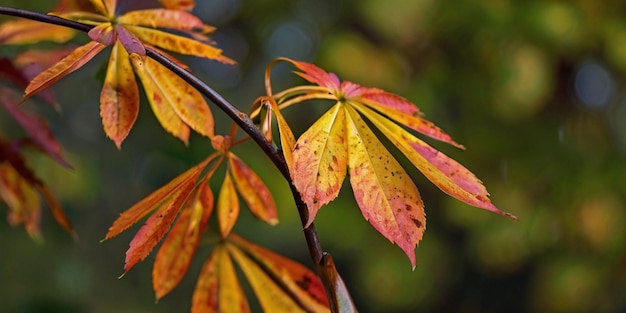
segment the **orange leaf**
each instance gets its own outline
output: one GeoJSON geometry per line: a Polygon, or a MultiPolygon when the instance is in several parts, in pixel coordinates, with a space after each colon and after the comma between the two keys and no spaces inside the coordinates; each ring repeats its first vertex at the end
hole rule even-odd
{"type": "Polygon", "coordinates": [[[238,281],[234,266],[223,244],[218,244],[212,252],[202,269],[193,295],[191,313],[197,313],[216,312],[223,313],[249,313],[250,309],[244,293],[238,281]]]}
{"type": "Polygon", "coordinates": [[[226,173],[225,177],[220,190],[217,205],[217,213],[220,236],[223,238],[227,237],[234,226],[238,218],[240,210],[239,202],[235,188],[229,173],[226,173]]]}
{"type": "MultiPolygon", "coordinates": [[[[242,252],[237,246],[227,243],[226,247],[229,253],[239,266],[245,275],[259,301],[261,308],[266,312],[284,313],[295,312],[306,312],[287,291],[281,288],[278,284],[279,282],[275,281],[256,263],[242,252]]],[[[328,312],[327,308],[324,312],[328,312]]]]}
{"type": "Polygon", "coordinates": [[[332,289],[330,305],[332,309],[332,312],[353,313],[358,312],[352,300],[350,295],[344,282],[337,271],[332,256],[325,252],[320,263],[321,271],[325,272],[325,276],[330,278],[330,282],[326,282],[332,284],[326,288],[331,291],[332,289]]]}
{"type": "Polygon", "coordinates": [[[178,176],[168,183],[152,193],[142,200],[137,203],[127,210],[122,213],[109,229],[104,239],[104,241],[116,236],[156,209],[163,201],[181,189],[191,181],[194,181],[205,167],[209,161],[215,158],[216,154],[212,154],[207,159],[178,176]]]}
{"type": "Polygon", "coordinates": [[[353,108],[347,107],[347,130],[348,134],[350,182],[357,202],[365,219],[384,236],[392,242],[398,245],[408,256],[414,268],[416,263],[414,250],[422,236],[426,223],[423,203],[417,189],[411,179],[395,158],[388,152],[353,108]]]}
{"type": "Polygon", "coordinates": [[[276,225],[278,222],[276,205],[271,193],[261,178],[238,157],[231,153],[229,155],[229,171],[233,176],[237,189],[253,214],[258,218],[271,225],[276,225]]]}
{"type": "Polygon", "coordinates": [[[23,19],[5,21],[0,27],[0,44],[4,45],[19,44],[31,44],[43,41],[52,41],[58,43],[64,43],[74,37],[75,32],[70,28],[23,19]]]}
{"type": "Polygon", "coordinates": [[[43,197],[57,223],[72,235],[72,236],[76,241],[78,235],[74,232],[70,221],[57,198],[42,184],[38,184],[36,187],[43,197]]]}
{"type": "Polygon", "coordinates": [[[41,240],[42,238],[40,226],[41,222],[41,208],[40,199],[33,187],[7,162],[2,162],[0,165],[0,199],[7,205],[8,211],[8,221],[11,226],[15,226],[23,224],[30,237],[36,240],[41,240]]]}
{"type": "Polygon", "coordinates": [[[182,10],[191,11],[195,5],[195,1],[193,0],[159,0],[165,8],[169,9],[178,10],[182,10]]]}
{"type": "Polygon", "coordinates": [[[112,50],[102,91],[100,97],[100,114],[106,135],[114,141],[119,150],[123,141],[129,133],[137,118],[139,111],[139,92],[132,66],[129,60],[129,55],[120,43],[116,42],[112,50]]]}
{"type": "Polygon", "coordinates": [[[222,55],[222,50],[201,42],[195,40],[154,29],[138,26],[128,25],[124,25],[127,29],[137,36],[142,42],[168,50],[187,55],[190,55],[212,59],[228,64],[232,64],[235,62],[222,55]]]}
{"type": "Polygon", "coordinates": [[[68,55],[52,66],[35,77],[25,89],[24,98],[27,98],[51,85],[57,81],[81,67],[101,51],[106,46],[94,41],[88,43],[75,49],[68,55]]]}
{"type": "Polygon", "coordinates": [[[93,28],[88,32],[88,36],[89,36],[91,40],[96,41],[104,45],[109,46],[113,45],[117,39],[117,35],[111,23],[105,23],[98,25],[93,28]]]}
{"type": "MultiPolygon", "coordinates": [[[[259,265],[266,275],[278,284],[278,285],[288,297],[294,298],[301,307],[308,312],[328,312],[328,301],[322,283],[315,273],[301,264],[260,247],[246,240],[235,234],[233,234],[227,239],[237,246],[250,260],[259,265]]],[[[263,290],[254,290],[258,293],[263,293],[263,290]]]]}
{"type": "MultiPolygon", "coordinates": [[[[139,62],[135,62],[136,68],[139,68],[138,72],[147,94],[158,93],[161,95],[160,100],[171,107],[177,117],[201,135],[211,138],[214,136],[214,122],[212,113],[202,95],[194,88],[177,75],[155,61],[146,57],[142,67],[139,62]]],[[[153,104],[153,111],[157,102],[157,98],[148,96],[153,104]]],[[[161,124],[166,127],[163,122],[161,120],[161,124]]],[[[174,119],[173,115],[170,119],[174,119]]]]}
{"type": "Polygon", "coordinates": [[[149,9],[145,10],[139,10],[131,11],[117,18],[119,23],[137,26],[145,26],[153,28],[169,28],[187,32],[194,31],[199,31],[202,33],[208,33],[214,31],[215,28],[204,24],[199,18],[192,14],[181,10],[161,9],[149,9]]]}
{"type": "Polygon", "coordinates": [[[163,237],[170,227],[187,198],[189,193],[193,190],[197,174],[187,178],[180,186],[177,190],[172,193],[160,206],[158,210],[150,216],[131,241],[129,245],[130,247],[126,253],[124,271],[127,272],[138,262],[144,260],[154,247],[163,237]]]}
{"type": "Polygon", "coordinates": [[[94,7],[95,7],[98,12],[108,17],[111,17],[115,15],[115,12],[117,0],[90,0],[90,1],[94,7]]]}
{"type": "Polygon", "coordinates": [[[153,279],[153,288],[156,294],[158,300],[167,294],[180,283],[188,269],[201,237],[200,237],[205,228],[213,209],[213,196],[210,188],[208,185],[208,176],[205,176],[190,196],[183,210],[157,253],[152,273],[153,279]]]}
{"type": "Polygon", "coordinates": [[[396,124],[382,117],[370,110],[362,107],[357,107],[385,136],[389,138],[394,145],[404,154],[406,155],[413,165],[419,169],[430,181],[447,194],[468,204],[481,208],[515,219],[518,219],[509,213],[501,211],[494,206],[488,198],[489,194],[480,180],[468,170],[460,164],[406,131],[396,124]]]}
{"type": "Polygon", "coordinates": [[[312,223],[320,207],[328,203],[337,197],[346,174],[348,154],[345,110],[341,104],[336,104],[319,119],[304,133],[300,136],[293,150],[293,157],[294,161],[292,173],[293,182],[300,193],[303,201],[307,204],[309,214],[306,228],[312,223]]]}
{"type": "Polygon", "coordinates": [[[157,77],[158,73],[153,73],[151,70],[157,65],[147,66],[153,62],[150,58],[141,56],[137,54],[130,54],[136,72],[139,76],[143,85],[150,104],[155,115],[164,129],[178,138],[186,144],[188,141],[190,131],[189,128],[177,114],[172,107],[169,96],[161,89],[160,83],[164,83],[162,77],[157,77]]]}

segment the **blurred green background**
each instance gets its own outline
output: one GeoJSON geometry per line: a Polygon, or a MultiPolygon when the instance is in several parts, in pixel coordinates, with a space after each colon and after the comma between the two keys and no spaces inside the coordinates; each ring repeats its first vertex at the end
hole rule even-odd
{"type": "MultiPolygon", "coordinates": [[[[418,264],[413,272],[407,258],[363,220],[347,186],[339,199],[321,210],[316,223],[323,247],[332,253],[361,312],[626,312],[626,91],[626,1],[423,0],[254,0],[201,0],[194,13],[219,29],[213,38],[239,65],[232,67],[183,56],[193,71],[245,112],[254,99],[263,93],[263,72],[270,59],[281,56],[313,62],[345,79],[397,93],[416,103],[426,116],[467,147],[465,152],[429,140],[435,146],[468,167],[485,183],[498,207],[520,217],[517,222],[466,205],[443,194],[403,160],[422,192],[428,218],[427,232],[416,251],[418,264]]],[[[43,212],[44,245],[31,241],[23,230],[0,223],[0,312],[188,312],[197,274],[210,249],[202,247],[183,284],[155,305],[150,282],[153,255],[119,280],[127,246],[138,226],[108,242],[98,243],[119,213],[211,152],[209,141],[194,134],[188,148],[161,129],[144,100],[139,120],[120,151],[104,136],[97,107],[101,81],[97,78],[107,60],[106,53],[54,87],[63,111],[59,114],[40,102],[24,104],[46,116],[75,169],[68,172],[42,156],[30,155],[30,163],[61,199],[81,238],[76,244],[43,212]]],[[[249,144],[236,150],[267,180],[279,205],[281,224],[273,228],[262,224],[245,211],[235,229],[249,239],[310,265],[296,210],[285,183],[257,147],[249,144]]],[[[305,129],[326,107],[297,106],[284,111],[298,133],[305,129]]],[[[47,12],[55,1],[1,0],[0,4],[47,12]]],[[[302,82],[280,65],[273,74],[277,85],[285,87],[302,82]]],[[[16,139],[21,131],[4,113],[0,117],[1,132],[16,139]]],[[[11,56],[30,47],[0,46],[0,56],[11,56]]],[[[214,109],[220,132],[227,132],[230,122],[214,109]]],[[[80,33],[74,43],[84,42],[87,37],[80,33]]],[[[58,45],[44,44],[38,47],[50,48],[58,45]]]]}

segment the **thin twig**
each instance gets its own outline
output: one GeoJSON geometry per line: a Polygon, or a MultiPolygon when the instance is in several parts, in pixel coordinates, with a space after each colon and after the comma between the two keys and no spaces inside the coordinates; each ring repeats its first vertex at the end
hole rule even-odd
{"type": "MultiPolygon", "coordinates": [[[[289,183],[291,191],[297,207],[303,227],[308,220],[308,209],[291,180],[288,168],[281,152],[266,140],[262,132],[253,124],[248,115],[238,110],[216,91],[194,75],[150,47],[146,48],[146,54],[179,76],[198,90],[236,122],[257,144],[271,160],[289,183]]],[[[14,16],[51,24],[63,26],[85,32],[92,30],[92,26],[50,15],[19,9],[0,7],[0,14],[14,16]]],[[[334,286],[333,279],[318,269],[322,263],[323,251],[313,223],[303,230],[309,252],[317,271],[325,286],[334,286]]],[[[334,291],[326,287],[326,296],[331,299],[334,291]]]]}

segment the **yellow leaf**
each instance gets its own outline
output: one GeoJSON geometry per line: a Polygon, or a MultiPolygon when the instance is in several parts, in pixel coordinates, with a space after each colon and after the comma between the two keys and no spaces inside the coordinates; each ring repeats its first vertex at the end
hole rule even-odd
{"type": "Polygon", "coordinates": [[[212,113],[202,95],[194,88],[177,75],[150,58],[146,58],[141,67],[138,61],[135,62],[136,68],[141,68],[138,72],[145,86],[147,80],[150,87],[145,88],[149,99],[155,102],[153,108],[158,100],[149,94],[159,92],[163,106],[167,105],[175,112],[176,116],[195,131],[204,136],[211,138],[214,136],[214,122],[212,113]]]}
{"type": "Polygon", "coordinates": [[[190,13],[181,10],[159,9],[149,9],[145,10],[139,10],[131,11],[119,17],[118,23],[137,26],[145,26],[153,28],[169,28],[187,32],[192,31],[199,31],[202,33],[208,33],[214,31],[215,28],[204,24],[199,18],[190,13]]]}
{"type": "Polygon", "coordinates": [[[233,176],[237,189],[253,214],[258,218],[271,225],[276,225],[278,222],[276,205],[271,193],[261,178],[249,167],[240,159],[230,152],[229,157],[229,171],[233,176]]]}
{"type": "Polygon", "coordinates": [[[75,33],[74,30],[69,28],[55,25],[47,24],[30,20],[19,19],[4,22],[0,27],[0,44],[5,45],[27,44],[31,44],[43,41],[52,41],[58,43],[63,43],[73,38],[75,33]]]}
{"type": "Polygon", "coordinates": [[[262,268],[248,257],[238,248],[232,244],[226,243],[225,245],[229,253],[242,270],[256,295],[262,308],[266,312],[280,313],[307,312],[302,308],[282,289],[266,274],[262,268]]]}
{"type": "Polygon", "coordinates": [[[106,135],[114,141],[119,150],[121,147],[121,143],[128,135],[137,118],[139,111],[139,95],[138,88],[132,66],[129,59],[129,55],[119,42],[116,42],[112,50],[102,91],[100,97],[100,114],[106,135]]]}
{"type": "Polygon", "coordinates": [[[293,148],[293,170],[291,171],[293,182],[307,205],[309,214],[306,228],[312,223],[320,207],[328,203],[336,198],[346,175],[347,162],[348,162],[345,113],[342,105],[338,103],[329,110],[304,133],[300,137],[293,148]]]}
{"type": "Polygon", "coordinates": [[[328,312],[328,301],[322,283],[316,274],[312,271],[299,263],[258,246],[246,240],[235,234],[231,234],[228,239],[246,254],[249,258],[260,266],[266,274],[284,290],[285,295],[293,298],[308,312],[328,312]]]}
{"type": "Polygon", "coordinates": [[[90,0],[90,1],[96,9],[99,12],[104,15],[108,17],[111,17],[115,15],[115,12],[117,0],[90,0]]]}
{"type": "Polygon", "coordinates": [[[183,54],[217,60],[224,63],[232,64],[235,62],[222,55],[222,51],[219,49],[204,43],[188,38],[180,36],[154,29],[139,26],[127,25],[123,25],[139,38],[142,42],[168,50],[183,54]]]}
{"type": "Polygon", "coordinates": [[[148,66],[153,62],[150,58],[141,56],[137,54],[130,55],[135,71],[139,76],[143,85],[149,102],[155,115],[164,129],[187,144],[190,132],[189,128],[176,113],[172,106],[170,98],[172,94],[166,94],[162,88],[167,86],[160,86],[164,83],[162,77],[157,77],[157,73],[153,73],[150,69],[154,69],[156,65],[148,66]]]}
{"type": "Polygon", "coordinates": [[[58,62],[35,77],[25,89],[24,98],[27,98],[44,89],[51,85],[57,81],[81,67],[101,51],[106,46],[94,41],[90,42],[77,48],[58,62]]]}
{"type": "Polygon", "coordinates": [[[217,212],[219,231],[222,238],[224,238],[228,236],[235,224],[238,218],[240,210],[239,202],[235,188],[229,173],[226,173],[225,177],[220,190],[217,205],[217,212]]]}
{"type": "Polygon", "coordinates": [[[501,211],[494,206],[488,198],[489,194],[480,180],[473,174],[459,163],[433,148],[418,138],[414,136],[396,124],[369,109],[361,106],[355,107],[366,116],[402,153],[406,155],[413,165],[417,168],[434,184],[443,191],[449,195],[471,205],[481,208],[515,219],[518,219],[509,213],[501,211]]]}
{"type": "Polygon", "coordinates": [[[249,313],[250,309],[244,293],[238,281],[234,266],[223,244],[218,244],[212,252],[208,259],[203,266],[196,285],[192,300],[192,313],[204,313],[208,312],[225,313],[249,313]]]}
{"type": "Polygon", "coordinates": [[[347,126],[349,153],[349,162],[350,182],[357,202],[365,219],[384,236],[392,242],[398,245],[408,256],[414,268],[416,263],[414,250],[420,240],[425,229],[425,221],[424,206],[419,193],[411,179],[399,163],[386,149],[380,142],[355,110],[350,106],[346,106],[348,122],[347,126]]]}

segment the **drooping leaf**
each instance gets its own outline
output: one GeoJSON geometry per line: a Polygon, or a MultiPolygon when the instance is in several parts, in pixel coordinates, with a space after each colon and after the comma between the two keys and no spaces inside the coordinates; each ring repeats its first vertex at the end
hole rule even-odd
{"type": "Polygon", "coordinates": [[[124,47],[129,54],[138,54],[142,56],[146,55],[145,47],[143,43],[132,33],[122,26],[118,25],[114,27],[117,34],[117,37],[124,47]]]}
{"type": "Polygon", "coordinates": [[[10,89],[0,86],[0,103],[5,109],[26,131],[31,137],[37,146],[40,148],[49,156],[62,166],[69,168],[71,167],[61,154],[61,147],[54,137],[52,133],[43,119],[34,117],[30,115],[17,105],[20,100],[18,96],[13,93],[10,89]]]}
{"type": "Polygon", "coordinates": [[[154,29],[139,26],[127,25],[123,25],[126,28],[139,38],[143,42],[168,50],[187,55],[191,55],[216,60],[228,64],[232,64],[235,62],[222,55],[222,50],[196,40],[154,29]]]}
{"type": "Polygon", "coordinates": [[[354,109],[347,107],[347,131],[348,135],[349,159],[348,164],[352,188],[359,207],[365,219],[384,236],[392,242],[398,245],[408,256],[414,268],[416,263],[414,250],[420,240],[425,229],[425,221],[424,206],[418,191],[411,179],[395,158],[384,147],[354,109]]]}
{"type": "Polygon", "coordinates": [[[130,208],[122,213],[119,218],[115,220],[105,236],[104,241],[116,236],[152,212],[167,198],[169,198],[185,186],[191,181],[193,182],[199,176],[201,172],[210,161],[216,157],[215,153],[199,164],[195,166],[178,176],[168,183],[152,193],[142,200],[135,204],[130,208]]]}
{"type": "Polygon", "coordinates": [[[159,0],[159,1],[165,8],[175,10],[181,10],[190,11],[194,8],[195,4],[195,0],[159,0]]]}
{"type": "Polygon", "coordinates": [[[276,225],[278,222],[276,205],[271,193],[261,178],[248,166],[239,158],[230,152],[229,157],[229,170],[233,177],[236,186],[239,193],[246,203],[253,214],[258,218],[271,225],[276,225]]]}
{"type": "Polygon", "coordinates": [[[229,235],[237,220],[239,215],[240,209],[239,201],[237,195],[236,190],[229,173],[226,173],[225,177],[220,189],[217,207],[217,213],[219,232],[221,237],[224,238],[229,235]]]}
{"type": "Polygon", "coordinates": [[[0,162],[0,199],[7,205],[8,211],[7,219],[11,226],[16,226],[23,224],[30,237],[36,240],[40,241],[42,237],[40,228],[41,218],[41,206],[40,199],[33,187],[23,178],[19,174],[8,162],[0,162]]]}
{"type": "Polygon", "coordinates": [[[212,252],[202,269],[193,295],[191,313],[198,313],[215,312],[222,313],[249,313],[250,309],[244,293],[238,280],[233,263],[224,244],[218,244],[212,252]]]}
{"type": "Polygon", "coordinates": [[[192,193],[180,214],[156,255],[152,273],[153,279],[153,288],[158,300],[167,294],[180,283],[188,269],[200,241],[200,237],[206,226],[209,218],[213,210],[213,195],[208,184],[208,176],[205,176],[192,193]]]}
{"type": "Polygon", "coordinates": [[[256,263],[242,252],[237,246],[226,243],[225,245],[229,253],[242,270],[256,295],[262,309],[266,312],[286,313],[299,312],[307,312],[295,301],[297,300],[290,296],[256,263]]]}
{"type": "Polygon", "coordinates": [[[107,136],[113,140],[120,150],[123,141],[128,135],[138,116],[139,110],[139,92],[132,66],[129,59],[129,55],[120,43],[116,42],[113,47],[110,57],[106,75],[102,91],[100,97],[100,115],[102,119],[104,130],[107,136]]]}
{"type": "Polygon", "coordinates": [[[309,214],[306,228],[312,223],[320,207],[335,199],[339,192],[346,174],[348,159],[348,154],[345,113],[342,104],[337,104],[329,110],[304,133],[298,139],[293,150],[293,157],[294,161],[292,173],[292,181],[300,193],[303,201],[307,204],[309,214]]]}
{"type": "MultiPolygon", "coordinates": [[[[239,248],[249,260],[259,265],[259,268],[281,288],[286,296],[293,298],[296,303],[303,309],[308,312],[328,312],[328,301],[321,281],[313,271],[294,261],[267,250],[246,240],[234,233],[227,239],[239,248]]],[[[239,262],[240,258],[235,258],[239,262]]],[[[261,290],[255,292],[264,292],[261,290]]]]}
{"type": "Polygon", "coordinates": [[[114,44],[117,40],[117,35],[111,23],[103,23],[93,28],[88,32],[88,36],[94,41],[98,42],[106,46],[110,46],[114,44]]]}
{"type": "Polygon", "coordinates": [[[139,10],[131,11],[119,17],[118,22],[122,24],[126,24],[138,26],[144,26],[154,28],[168,28],[186,32],[197,31],[201,33],[208,33],[214,31],[215,28],[204,24],[199,18],[192,14],[181,10],[161,9],[149,9],[145,10],[139,10]]]}
{"type": "Polygon", "coordinates": [[[325,273],[325,277],[329,278],[327,289],[332,290],[330,302],[330,307],[333,312],[348,313],[356,313],[357,311],[356,307],[353,301],[343,280],[339,275],[335,266],[334,260],[330,254],[324,252],[320,266],[321,270],[325,273]]]}
{"type": "Polygon", "coordinates": [[[158,118],[163,126],[182,140],[186,143],[188,136],[188,130],[187,125],[203,136],[211,138],[214,136],[214,123],[213,116],[206,102],[201,94],[177,75],[150,58],[140,58],[134,54],[130,56],[133,59],[136,70],[140,77],[154,111],[156,109],[165,116],[158,118]],[[187,130],[186,137],[182,130],[181,123],[187,130]],[[179,128],[177,133],[173,130],[176,126],[179,128]]]}
{"type": "Polygon", "coordinates": [[[116,8],[117,0],[90,0],[90,1],[99,13],[100,13],[108,17],[110,17],[114,16],[116,8]]]}
{"type": "Polygon", "coordinates": [[[17,19],[4,22],[0,26],[0,44],[3,45],[33,44],[42,41],[52,41],[58,43],[64,43],[71,39],[75,34],[74,30],[66,27],[43,23],[31,20],[21,19],[17,19]]]}
{"type": "Polygon", "coordinates": [[[40,193],[44,199],[52,214],[57,223],[72,235],[75,240],[77,239],[77,235],[74,231],[70,221],[62,207],[58,199],[54,195],[47,187],[42,184],[34,185],[40,193]]]}
{"type": "Polygon", "coordinates": [[[27,98],[47,87],[81,67],[101,51],[106,46],[94,41],[90,42],[77,48],[68,55],[52,66],[35,77],[26,88],[24,94],[24,98],[27,98]]]}
{"type": "Polygon", "coordinates": [[[393,122],[381,117],[370,110],[362,107],[358,107],[359,111],[363,113],[370,121],[388,137],[395,146],[407,156],[414,166],[418,168],[430,181],[447,194],[471,205],[481,208],[515,219],[516,217],[495,207],[488,198],[489,194],[480,180],[468,170],[460,164],[406,131],[393,122]]]}
{"type": "Polygon", "coordinates": [[[180,188],[173,192],[147,220],[143,226],[139,230],[130,243],[126,255],[124,270],[126,273],[137,263],[145,259],[157,243],[161,240],[168,230],[185,202],[189,194],[193,190],[197,174],[189,177],[181,183],[180,188]]]}
{"type": "Polygon", "coordinates": [[[149,58],[141,56],[137,54],[131,54],[131,59],[136,72],[139,76],[144,87],[148,100],[155,115],[164,129],[187,144],[190,132],[189,128],[177,114],[172,107],[169,99],[163,91],[158,81],[163,78],[156,77],[148,68],[147,64],[151,62],[149,58]]]}

